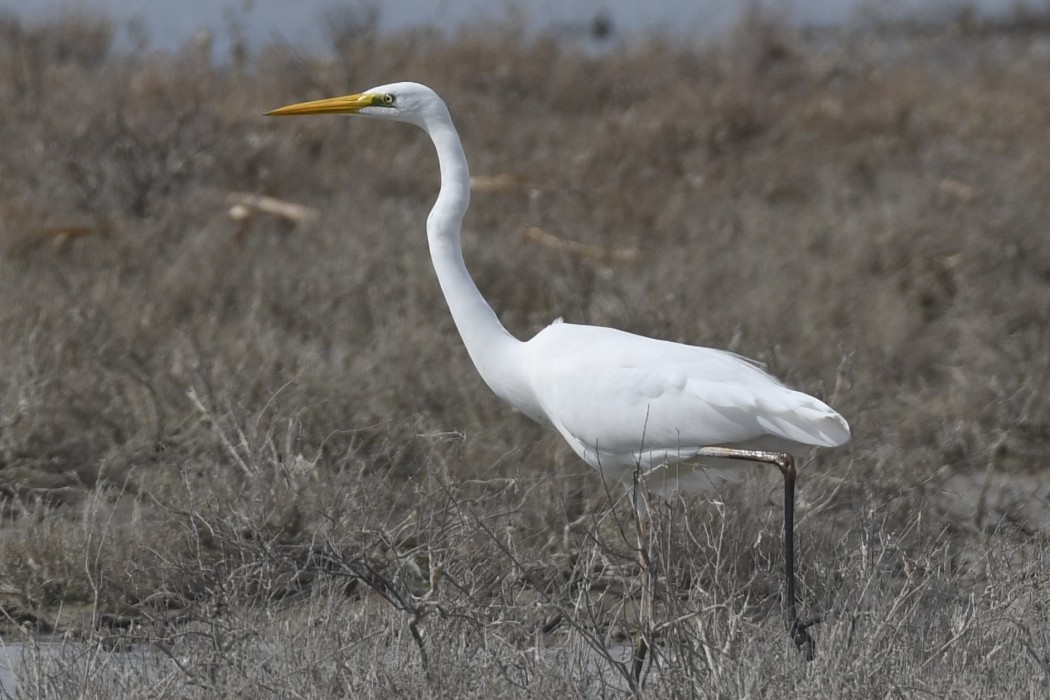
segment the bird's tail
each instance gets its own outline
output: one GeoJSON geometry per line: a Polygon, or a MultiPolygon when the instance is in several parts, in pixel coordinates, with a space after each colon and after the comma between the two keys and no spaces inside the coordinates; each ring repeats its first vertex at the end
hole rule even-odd
{"type": "MultiPolygon", "coordinates": [[[[778,399],[777,405],[761,406],[765,409],[756,418],[760,425],[772,436],[781,438],[786,441],[805,445],[829,447],[842,445],[850,439],[851,435],[849,426],[845,419],[822,401],[803,393],[791,391],[789,403],[778,399]]],[[[781,447],[781,451],[792,451],[781,447]]]]}

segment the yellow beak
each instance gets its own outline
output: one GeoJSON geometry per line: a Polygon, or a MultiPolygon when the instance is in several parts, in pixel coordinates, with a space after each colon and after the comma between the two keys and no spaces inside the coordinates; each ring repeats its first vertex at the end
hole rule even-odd
{"type": "Polygon", "coordinates": [[[322,114],[353,114],[366,107],[380,105],[382,96],[377,94],[362,93],[351,95],[293,104],[279,108],[269,112],[264,116],[284,116],[322,114]]]}

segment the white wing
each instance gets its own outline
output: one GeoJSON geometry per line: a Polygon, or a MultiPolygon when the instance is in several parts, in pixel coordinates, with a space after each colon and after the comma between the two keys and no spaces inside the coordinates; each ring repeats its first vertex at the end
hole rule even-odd
{"type": "Polygon", "coordinates": [[[849,425],[822,401],[788,388],[748,360],[728,352],[656,340],[608,328],[555,323],[527,342],[531,383],[540,410],[580,455],[593,466],[631,468],[640,460],[647,467],[691,457],[700,447],[716,445],[743,446],[792,451],[807,445],[834,446],[849,440],[849,425]]]}

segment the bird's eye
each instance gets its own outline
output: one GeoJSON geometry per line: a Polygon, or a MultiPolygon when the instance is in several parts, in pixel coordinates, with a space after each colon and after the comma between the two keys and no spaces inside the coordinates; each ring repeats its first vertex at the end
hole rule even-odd
{"type": "Polygon", "coordinates": [[[381,101],[384,106],[393,106],[395,102],[395,96],[391,94],[383,94],[381,97],[381,101]]]}

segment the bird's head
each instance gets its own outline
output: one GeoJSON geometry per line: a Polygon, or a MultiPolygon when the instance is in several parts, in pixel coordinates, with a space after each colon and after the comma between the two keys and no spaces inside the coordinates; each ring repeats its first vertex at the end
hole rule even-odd
{"type": "Polygon", "coordinates": [[[433,90],[421,84],[409,82],[401,82],[376,87],[361,93],[294,104],[268,112],[266,116],[281,116],[327,114],[351,114],[411,123],[423,128],[434,119],[447,118],[448,113],[443,101],[433,90]]]}

